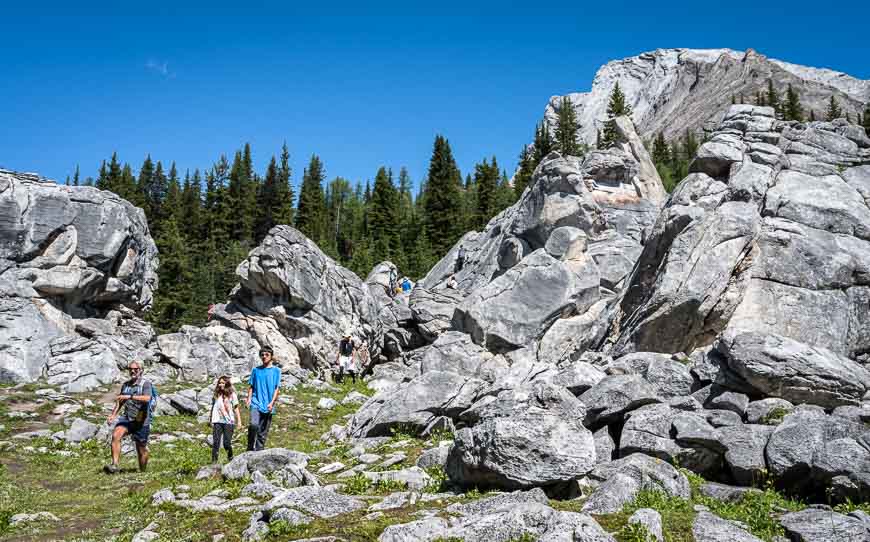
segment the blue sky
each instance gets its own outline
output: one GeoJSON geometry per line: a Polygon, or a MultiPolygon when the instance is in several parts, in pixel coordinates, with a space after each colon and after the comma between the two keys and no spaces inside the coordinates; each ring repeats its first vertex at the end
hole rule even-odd
{"type": "Polygon", "coordinates": [[[425,175],[435,133],[447,136],[464,175],[482,158],[495,155],[510,170],[551,95],[587,90],[597,68],[607,61],[662,47],[758,49],[763,54],[792,62],[835,69],[870,80],[870,47],[866,26],[870,18],[870,2],[753,2],[631,3],[611,1],[592,5],[533,2],[408,2],[308,3],[302,10],[293,2],[237,2],[111,3],[35,2],[4,5],[0,40],[0,167],[37,172],[62,181],[80,163],[83,176],[95,175],[100,161],[115,152],[137,170],[147,152],[165,162],[176,160],[180,169],[208,168],[221,153],[231,154],[250,141],[259,172],[285,140],[291,153],[296,183],[312,152],[323,158],[329,178],[339,175],[358,182],[373,178],[378,166],[408,167],[415,184],[425,175]]]}

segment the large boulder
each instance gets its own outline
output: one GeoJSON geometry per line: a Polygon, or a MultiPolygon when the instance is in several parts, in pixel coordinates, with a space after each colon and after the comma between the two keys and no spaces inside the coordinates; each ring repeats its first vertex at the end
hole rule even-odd
{"type": "Polygon", "coordinates": [[[179,332],[157,336],[157,343],[160,354],[167,362],[178,369],[180,376],[187,380],[203,380],[212,379],[222,375],[228,375],[241,378],[250,373],[251,369],[259,364],[258,354],[260,346],[247,332],[217,324],[213,324],[202,328],[183,326],[179,332]]]}
{"type": "MultiPolygon", "coordinates": [[[[585,337],[574,344],[566,354],[574,358],[588,348],[596,347],[607,326],[600,317],[607,306],[593,303],[620,290],[642,248],[644,231],[651,226],[666,195],[656,170],[628,118],[618,120],[618,141],[611,149],[590,151],[583,159],[552,153],[543,159],[533,175],[533,181],[517,202],[492,219],[481,232],[469,232],[433,267],[412,293],[409,304],[419,331],[429,341],[451,328],[471,333],[477,343],[497,352],[526,347],[529,341],[540,339],[559,318],[579,318],[568,327],[583,327],[585,337]],[[451,275],[457,279],[457,289],[445,287],[451,275]],[[594,316],[581,319],[588,310],[594,310],[594,316]],[[517,308],[523,307],[523,320],[517,316],[517,308]]],[[[555,347],[558,337],[551,337],[543,355],[564,357],[555,347]]]]}
{"type": "MultiPolygon", "coordinates": [[[[717,131],[701,148],[692,168],[694,172],[679,184],[651,230],[614,318],[621,325],[613,327],[609,338],[618,355],[636,351],[687,352],[713,344],[724,333],[752,332],[792,339],[812,348],[822,348],[854,360],[868,352],[870,321],[865,307],[870,299],[870,224],[866,187],[870,186],[870,153],[851,140],[845,122],[784,123],[776,121],[772,108],[739,105],[730,107],[717,131]]],[[[821,389],[821,380],[830,375],[831,363],[804,357],[821,389]]],[[[847,390],[848,403],[856,394],[847,390]]]]}
{"type": "Polygon", "coordinates": [[[446,470],[452,481],[462,486],[519,489],[560,484],[585,475],[595,464],[597,459],[594,439],[591,432],[581,425],[585,408],[573,395],[563,388],[539,381],[527,387],[503,391],[496,397],[484,397],[468,411],[462,414],[462,419],[474,425],[457,432],[447,460],[446,470]]]}
{"type": "Polygon", "coordinates": [[[793,403],[807,403],[829,408],[845,405],[858,405],[870,386],[870,372],[854,361],[821,347],[813,347],[793,339],[774,334],[764,334],[756,332],[744,332],[731,336],[725,336],[719,343],[719,349],[727,361],[728,367],[758,391],[769,396],[782,398],[793,403]]]}
{"type": "Polygon", "coordinates": [[[90,187],[68,187],[33,175],[0,170],[0,314],[5,323],[0,328],[0,382],[31,382],[43,376],[70,391],[82,391],[106,384],[118,378],[120,369],[133,360],[151,359],[154,351],[146,346],[154,333],[137,316],[150,307],[157,284],[157,251],[142,210],[113,194],[90,187]],[[122,333],[116,327],[122,319],[133,328],[144,328],[142,335],[122,333]]]}
{"type": "Polygon", "coordinates": [[[454,417],[469,407],[486,384],[481,380],[462,376],[456,373],[441,371],[428,371],[410,381],[380,392],[364,403],[348,422],[349,434],[356,437],[368,437],[389,435],[391,429],[398,428],[421,431],[431,422],[440,416],[454,417]]]}
{"type": "Polygon", "coordinates": [[[382,345],[383,331],[379,307],[368,286],[351,271],[337,264],[301,233],[290,226],[275,226],[264,239],[235,270],[240,284],[234,291],[228,304],[215,311],[214,317],[226,326],[248,332],[262,345],[271,346],[282,363],[293,364],[312,369],[326,369],[334,359],[338,342],[345,331],[349,330],[357,341],[368,341],[371,356],[378,356],[382,345]]]}

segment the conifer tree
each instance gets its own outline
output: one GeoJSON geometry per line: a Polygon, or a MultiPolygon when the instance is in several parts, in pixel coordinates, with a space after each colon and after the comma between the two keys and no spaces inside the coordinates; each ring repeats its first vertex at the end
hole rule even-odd
{"type": "Polygon", "coordinates": [[[460,196],[461,175],[453,157],[449,142],[442,135],[436,135],[428,171],[425,200],[426,223],[430,237],[431,244],[437,254],[442,255],[462,236],[461,226],[455,218],[460,215],[462,207],[460,196]]]}
{"type": "Polygon", "coordinates": [[[632,112],[630,105],[626,103],[624,95],[617,80],[611,93],[607,111],[608,120],[604,123],[604,129],[602,141],[602,145],[605,149],[611,146],[618,140],[618,136],[615,118],[619,116],[630,116],[632,112]]]}
{"type": "Polygon", "coordinates": [[[556,147],[551,137],[548,124],[546,120],[544,120],[537,126],[533,146],[533,169],[556,147]]]}
{"type": "Polygon", "coordinates": [[[296,228],[310,239],[319,241],[324,235],[326,213],[325,206],[323,184],[325,174],[321,160],[316,155],[312,155],[308,167],[304,169],[299,201],[296,216],[296,228]]]}
{"type": "Polygon", "coordinates": [[[278,166],[275,157],[273,156],[267,168],[263,182],[259,187],[258,204],[256,208],[257,216],[256,222],[254,228],[254,243],[257,244],[265,238],[269,231],[276,223],[275,217],[279,212],[282,203],[279,199],[279,175],[278,166]]]}
{"type": "Polygon", "coordinates": [[[73,179],[73,186],[79,186],[80,170],[79,166],[77,163],[73,179]]]}
{"type": "Polygon", "coordinates": [[[292,225],[294,218],[294,206],[295,194],[292,183],[291,176],[292,172],[289,163],[289,151],[285,142],[282,146],[282,148],[278,170],[278,183],[276,189],[276,196],[279,202],[274,219],[276,224],[292,225]]]}
{"type": "Polygon", "coordinates": [[[493,157],[492,165],[485,159],[480,163],[475,165],[474,182],[477,192],[477,197],[474,224],[474,229],[481,230],[495,213],[496,205],[496,191],[498,187],[499,177],[499,172],[495,157],[493,157]]]}
{"type": "Polygon", "coordinates": [[[369,238],[373,241],[375,251],[374,255],[375,263],[385,260],[390,260],[398,264],[398,260],[403,257],[399,230],[400,208],[399,194],[394,185],[391,176],[383,166],[377,172],[369,206],[368,218],[369,238]]]}
{"type": "Polygon", "coordinates": [[[843,117],[843,112],[838,102],[834,96],[830,96],[829,105],[826,114],[826,120],[831,121],[843,117]]]}
{"type": "Polygon", "coordinates": [[[797,121],[802,122],[804,119],[803,109],[800,101],[798,92],[789,83],[786,94],[786,101],[783,107],[783,119],[789,121],[797,121]]]}
{"type": "Polygon", "coordinates": [[[580,147],[577,141],[577,134],[580,127],[577,121],[574,107],[566,96],[562,97],[555,130],[555,143],[558,150],[564,155],[581,156],[580,147]]]}
{"type": "Polygon", "coordinates": [[[779,96],[773,85],[772,79],[768,78],[767,86],[766,101],[767,105],[773,107],[776,114],[781,113],[779,96]]]}
{"type": "Polygon", "coordinates": [[[177,222],[176,216],[172,216],[161,225],[161,232],[156,241],[160,256],[160,265],[158,269],[158,274],[160,287],[159,292],[155,299],[150,317],[156,328],[162,332],[174,331],[179,323],[184,320],[185,314],[190,308],[190,288],[192,273],[191,262],[188,253],[188,248],[177,222]]]}
{"type": "Polygon", "coordinates": [[[186,173],[182,191],[182,195],[180,225],[183,233],[187,238],[190,244],[199,244],[204,237],[204,233],[201,222],[201,178],[200,171],[196,169],[192,178],[189,173],[186,173]]]}
{"type": "Polygon", "coordinates": [[[534,169],[532,154],[527,147],[524,146],[519,157],[519,165],[514,177],[514,189],[517,199],[521,196],[527,186],[531,183],[534,169]]]}

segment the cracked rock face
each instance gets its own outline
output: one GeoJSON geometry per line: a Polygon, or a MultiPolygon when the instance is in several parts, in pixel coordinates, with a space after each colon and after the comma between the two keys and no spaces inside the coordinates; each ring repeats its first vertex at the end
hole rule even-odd
{"type": "Polygon", "coordinates": [[[42,376],[69,391],[82,391],[114,381],[119,375],[118,369],[134,359],[143,360],[153,356],[153,350],[148,344],[154,332],[136,316],[150,306],[157,283],[157,251],[142,210],[113,194],[90,187],[63,186],[33,175],[0,170],[0,317],[3,323],[0,327],[0,380],[8,382],[30,382],[42,376]]]}
{"type": "MultiPolygon", "coordinates": [[[[635,351],[686,352],[713,344],[722,335],[734,336],[748,332],[782,337],[853,360],[865,357],[870,347],[870,317],[866,308],[870,293],[867,265],[870,260],[870,191],[870,149],[861,148],[848,138],[845,121],[802,123],[775,122],[771,108],[738,105],[730,108],[711,140],[703,144],[691,167],[694,172],[679,185],[654,226],[621,301],[618,332],[610,334],[617,354],[635,351]],[[755,151],[761,136],[747,128],[763,125],[769,127],[763,138],[777,145],[765,144],[765,158],[755,151]],[[726,154],[717,151],[723,144],[731,148],[726,154]],[[779,154],[775,163],[767,158],[779,154]]],[[[821,355],[802,355],[796,345],[787,356],[781,347],[774,358],[788,357],[787,363],[769,362],[768,367],[779,377],[778,369],[791,366],[790,370],[842,375],[851,372],[842,361],[824,362],[821,355]]],[[[844,391],[852,400],[822,398],[821,387],[811,384],[818,405],[835,406],[860,399],[861,390],[844,391]]],[[[758,391],[771,394],[771,387],[761,383],[761,365],[739,366],[744,378],[761,386],[758,391]]],[[[849,380],[864,388],[862,372],[849,380]]],[[[818,385],[826,376],[816,375],[815,380],[818,385]]]]}
{"type": "Polygon", "coordinates": [[[315,244],[294,228],[282,225],[274,228],[235,270],[240,282],[227,305],[218,307],[214,317],[223,325],[250,333],[261,344],[274,348],[276,360],[283,364],[298,365],[308,369],[327,368],[332,362],[336,346],[345,330],[350,330],[357,342],[368,341],[371,356],[376,356],[382,343],[383,334],[378,305],[368,286],[353,273],[326,256],[315,244]]]}
{"type": "Polygon", "coordinates": [[[409,306],[420,334],[428,343],[450,329],[469,334],[475,342],[496,354],[530,347],[541,340],[548,343],[542,355],[550,361],[576,357],[579,351],[598,344],[604,334],[609,305],[596,302],[610,300],[622,287],[642,249],[644,231],[651,227],[666,195],[655,168],[628,118],[616,120],[620,141],[610,149],[591,151],[582,159],[552,153],[544,159],[535,172],[533,181],[518,202],[492,219],[482,232],[469,232],[437,263],[411,294],[409,306]],[[557,348],[556,338],[544,341],[547,330],[562,319],[572,319],[569,332],[584,335],[570,348],[557,348]],[[459,288],[447,288],[449,276],[455,275],[459,288]]]}

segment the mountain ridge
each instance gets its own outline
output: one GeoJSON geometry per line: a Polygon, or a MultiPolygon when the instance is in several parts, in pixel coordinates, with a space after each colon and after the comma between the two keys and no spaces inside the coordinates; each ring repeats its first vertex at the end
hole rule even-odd
{"type": "MultiPolygon", "coordinates": [[[[778,93],[783,96],[789,83],[798,91],[805,112],[814,111],[817,118],[822,119],[831,95],[836,98],[844,112],[855,118],[870,101],[870,80],[862,80],[841,72],[825,68],[810,67],[770,58],[752,49],[742,52],[730,49],[704,49],[670,48],[644,52],[634,56],[610,61],[599,68],[588,92],[576,92],[565,95],[573,105],[581,126],[578,137],[583,143],[595,144],[597,132],[606,120],[606,109],[613,86],[618,81],[633,112],[632,117],[642,138],[649,139],[661,131],[668,141],[681,136],[688,130],[698,133],[711,128],[720,122],[732,100],[753,102],[756,92],[767,90],[768,80],[772,81],[778,93]]],[[[563,95],[551,96],[543,116],[553,130],[555,126],[563,95]]]]}

